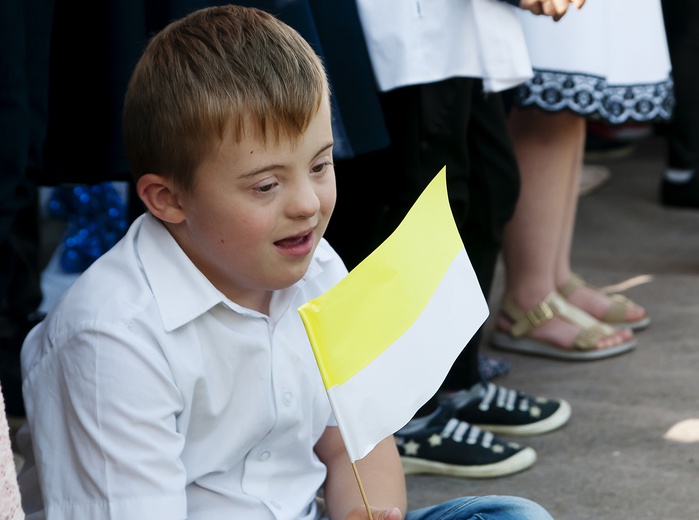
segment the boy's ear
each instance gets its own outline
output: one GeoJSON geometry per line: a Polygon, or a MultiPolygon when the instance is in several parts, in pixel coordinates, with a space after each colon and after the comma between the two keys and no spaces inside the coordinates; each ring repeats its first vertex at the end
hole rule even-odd
{"type": "Polygon", "coordinates": [[[138,179],[136,187],[138,195],[151,213],[156,217],[163,221],[175,224],[182,222],[185,218],[185,214],[176,193],[172,188],[171,182],[158,175],[149,173],[142,176],[138,179]]]}

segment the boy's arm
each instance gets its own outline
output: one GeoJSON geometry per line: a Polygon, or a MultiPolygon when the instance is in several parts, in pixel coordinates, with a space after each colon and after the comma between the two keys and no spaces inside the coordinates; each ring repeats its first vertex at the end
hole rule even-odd
{"type": "Polygon", "coordinates": [[[91,322],[93,329],[81,331],[60,341],[45,334],[45,324],[34,330],[23,347],[22,362],[27,372],[22,386],[27,404],[27,415],[39,473],[44,507],[60,509],[65,518],[102,518],[108,508],[111,519],[160,518],[185,519],[187,515],[185,488],[186,472],[180,458],[184,441],[176,426],[176,416],[183,406],[181,393],[172,381],[171,370],[158,346],[146,343],[130,331],[107,324],[91,322]],[[39,353],[42,345],[51,352],[40,358],[39,353]]]}
{"type": "MultiPolygon", "coordinates": [[[[405,480],[399,456],[393,437],[389,437],[381,442],[364,458],[356,462],[357,468],[366,497],[371,507],[374,520],[400,520],[407,507],[405,480]]],[[[326,466],[328,472],[324,490],[325,502],[329,518],[333,520],[352,519],[360,520],[368,518],[353,470],[338,428],[328,427],[315,446],[316,454],[326,466]]]]}

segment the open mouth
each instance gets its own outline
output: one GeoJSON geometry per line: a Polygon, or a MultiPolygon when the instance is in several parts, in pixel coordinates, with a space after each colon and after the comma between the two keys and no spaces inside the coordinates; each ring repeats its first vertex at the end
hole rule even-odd
{"type": "Polygon", "coordinates": [[[275,245],[283,247],[292,247],[304,244],[305,243],[310,240],[311,232],[307,233],[307,234],[299,236],[287,238],[275,242],[275,245]]]}

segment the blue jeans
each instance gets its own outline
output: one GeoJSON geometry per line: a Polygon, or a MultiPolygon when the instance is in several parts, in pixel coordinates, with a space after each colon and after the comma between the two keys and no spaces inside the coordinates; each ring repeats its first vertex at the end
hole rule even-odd
{"type": "Polygon", "coordinates": [[[553,520],[550,514],[541,506],[527,499],[510,496],[480,496],[476,497],[465,497],[452,500],[435,506],[409,511],[404,520],[553,520]]]}

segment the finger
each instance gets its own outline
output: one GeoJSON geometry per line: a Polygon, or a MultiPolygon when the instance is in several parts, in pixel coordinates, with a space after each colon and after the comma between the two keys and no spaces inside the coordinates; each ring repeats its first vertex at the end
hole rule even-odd
{"type": "Polygon", "coordinates": [[[571,0],[553,0],[554,4],[554,9],[556,14],[559,18],[563,16],[567,11],[571,3],[571,0]]]}
{"type": "Polygon", "coordinates": [[[555,5],[556,0],[544,0],[542,3],[542,10],[544,15],[552,17],[556,15],[557,14],[556,9],[556,3],[555,5]]]}
{"type": "Polygon", "coordinates": [[[541,5],[544,0],[521,0],[519,4],[519,8],[530,12],[535,15],[542,15],[543,11],[541,5]]]}
{"type": "Polygon", "coordinates": [[[570,4],[570,0],[551,0],[548,4],[550,11],[546,14],[549,14],[555,21],[559,21],[565,14],[570,4]]]}
{"type": "MultiPolygon", "coordinates": [[[[383,510],[378,509],[374,507],[371,507],[371,517],[375,520],[403,520],[402,514],[399,508],[395,508],[383,510]]],[[[365,507],[356,507],[345,516],[345,520],[367,520],[369,517],[365,507]]]]}
{"type": "Polygon", "coordinates": [[[375,520],[402,520],[403,518],[401,511],[397,508],[393,508],[389,510],[385,510],[377,512],[372,511],[372,514],[375,520]]]}

